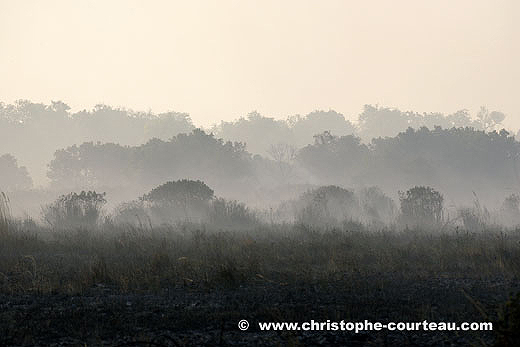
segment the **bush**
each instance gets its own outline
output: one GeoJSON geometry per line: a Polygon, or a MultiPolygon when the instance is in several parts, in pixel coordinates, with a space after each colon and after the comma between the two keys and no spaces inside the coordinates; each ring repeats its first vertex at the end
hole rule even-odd
{"type": "Polygon", "coordinates": [[[310,226],[338,226],[343,222],[349,220],[357,219],[360,214],[360,209],[358,200],[353,192],[340,187],[331,185],[332,186],[323,186],[303,194],[297,203],[296,212],[296,220],[298,223],[310,226]]]}
{"type": "Polygon", "coordinates": [[[162,223],[171,223],[179,220],[193,222],[199,222],[207,219],[209,210],[210,201],[214,199],[214,191],[203,182],[198,180],[196,181],[183,179],[176,181],[169,181],[155,188],[140,199],[143,203],[146,209],[150,210],[150,215],[153,219],[162,223]]]}
{"type": "Polygon", "coordinates": [[[221,198],[217,198],[212,203],[210,215],[210,222],[213,226],[230,228],[237,227],[244,227],[254,225],[259,222],[256,216],[245,204],[234,201],[228,201],[221,198]]]}
{"type": "Polygon", "coordinates": [[[143,223],[150,220],[149,214],[145,206],[145,203],[141,200],[133,200],[135,201],[125,202],[121,204],[115,209],[114,216],[114,222],[121,224],[129,224],[137,226],[143,229],[143,223]]]}
{"type": "Polygon", "coordinates": [[[520,195],[516,194],[512,194],[506,198],[503,203],[501,208],[502,220],[506,225],[511,226],[516,226],[520,224],[520,195]]]}
{"type": "Polygon", "coordinates": [[[458,209],[458,214],[460,219],[461,217],[464,228],[469,231],[483,231],[488,228],[491,224],[491,214],[486,207],[482,207],[475,193],[473,193],[475,198],[473,207],[469,207],[458,209]]]}
{"type": "Polygon", "coordinates": [[[361,190],[359,194],[360,198],[360,204],[362,211],[364,222],[376,226],[381,226],[395,221],[396,213],[396,206],[394,201],[389,197],[378,187],[369,187],[361,190]]]}
{"type": "Polygon", "coordinates": [[[208,201],[214,198],[214,191],[203,182],[199,180],[196,181],[183,179],[184,180],[170,181],[165,183],[153,189],[147,194],[143,196],[142,200],[153,202],[168,202],[183,203],[197,201],[208,201]]]}
{"type": "Polygon", "coordinates": [[[415,226],[437,226],[443,219],[443,196],[437,191],[430,187],[416,186],[405,192],[399,192],[399,196],[401,208],[401,214],[400,219],[403,224],[415,226]]]}
{"type": "Polygon", "coordinates": [[[106,204],[105,193],[97,193],[94,191],[82,191],[80,194],[72,193],[60,196],[56,201],[42,208],[42,214],[43,218],[51,227],[58,228],[91,228],[97,226],[102,213],[102,207],[106,204]]]}
{"type": "Polygon", "coordinates": [[[171,181],[157,187],[139,199],[119,205],[115,212],[114,220],[119,223],[129,223],[143,227],[143,223],[172,224],[178,222],[203,223],[210,223],[215,226],[229,228],[251,226],[258,222],[256,215],[243,204],[236,201],[228,201],[224,199],[215,197],[213,190],[203,182],[183,179],[178,181],[171,181]]]}

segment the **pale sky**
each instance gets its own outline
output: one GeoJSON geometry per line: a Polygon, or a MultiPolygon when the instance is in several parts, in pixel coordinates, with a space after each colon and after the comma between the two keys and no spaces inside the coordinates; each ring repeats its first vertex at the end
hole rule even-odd
{"type": "Polygon", "coordinates": [[[17,99],[29,99],[36,102],[65,101],[75,110],[90,108],[99,103],[157,112],[172,110],[189,113],[196,124],[207,126],[222,119],[231,120],[255,110],[265,115],[280,118],[295,114],[305,114],[316,109],[333,109],[355,119],[365,104],[376,104],[421,112],[439,111],[449,113],[465,107],[475,113],[482,104],[508,114],[507,126],[520,128],[520,0],[425,1],[304,1],[300,0],[254,1],[210,1],[48,0],[44,1],[0,0],[0,101],[11,102],[17,99]]]}

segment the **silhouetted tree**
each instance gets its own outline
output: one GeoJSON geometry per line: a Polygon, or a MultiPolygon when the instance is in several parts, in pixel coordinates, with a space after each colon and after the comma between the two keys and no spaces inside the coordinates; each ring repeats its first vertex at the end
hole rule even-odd
{"type": "Polygon", "coordinates": [[[27,171],[26,167],[22,166],[18,166],[16,158],[9,154],[4,155],[0,156],[0,187],[8,191],[17,190],[21,190],[30,189],[32,186],[32,180],[27,171]]]}
{"type": "Polygon", "coordinates": [[[268,153],[270,156],[276,163],[278,167],[281,178],[284,182],[288,179],[295,159],[296,159],[297,149],[293,146],[289,144],[285,143],[278,143],[270,146],[268,153]]]}
{"type": "Polygon", "coordinates": [[[381,107],[369,105],[365,105],[363,111],[359,116],[358,122],[360,129],[360,136],[367,140],[380,137],[394,136],[410,126],[419,115],[415,113],[409,112],[404,113],[397,109],[381,107]]]}
{"type": "Polygon", "coordinates": [[[303,117],[301,116],[297,116],[289,117],[287,121],[294,139],[292,144],[298,147],[302,147],[311,143],[313,136],[327,131],[338,136],[344,136],[356,134],[357,128],[341,114],[333,110],[326,111],[320,110],[316,110],[303,117]]]}
{"type": "Polygon", "coordinates": [[[212,129],[218,136],[228,140],[239,141],[246,144],[251,152],[265,155],[269,149],[270,145],[281,142],[292,142],[292,137],[289,129],[287,125],[284,121],[262,116],[259,112],[254,111],[234,122],[226,122],[222,121],[219,125],[212,129]]]}
{"type": "Polygon", "coordinates": [[[311,174],[320,182],[335,184],[340,183],[346,185],[351,185],[355,179],[367,168],[368,161],[370,158],[370,150],[366,145],[362,144],[360,138],[350,135],[339,137],[333,135],[327,131],[315,136],[315,143],[305,147],[298,152],[297,161],[311,174]]]}

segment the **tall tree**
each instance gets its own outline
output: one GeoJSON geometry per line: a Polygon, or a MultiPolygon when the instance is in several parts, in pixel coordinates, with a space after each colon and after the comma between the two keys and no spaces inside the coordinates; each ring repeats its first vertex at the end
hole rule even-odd
{"type": "Polygon", "coordinates": [[[32,188],[32,180],[28,173],[27,169],[23,166],[19,166],[17,161],[15,157],[9,154],[5,154],[0,157],[0,191],[3,189],[7,191],[20,190],[24,190],[32,188]]]}

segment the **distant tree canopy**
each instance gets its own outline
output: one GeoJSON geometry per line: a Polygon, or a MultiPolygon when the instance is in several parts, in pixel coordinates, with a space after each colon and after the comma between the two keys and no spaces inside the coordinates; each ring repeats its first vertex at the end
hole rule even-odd
{"type": "Polygon", "coordinates": [[[300,150],[296,158],[297,161],[305,168],[320,182],[328,184],[343,184],[348,186],[353,184],[357,176],[362,174],[368,167],[367,165],[371,155],[370,148],[361,142],[360,138],[350,135],[339,137],[333,135],[327,131],[321,134],[315,135],[315,144],[307,146],[300,150]]]}
{"type": "Polygon", "coordinates": [[[0,156],[0,191],[4,190],[6,191],[21,190],[30,189],[32,186],[32,180],[28,173],[27,168],[23,166],[19,166],[16,158],[9,154],[5,154],[0,156]]]}
{"type": "Polygon", "coordinates": [[[50,105],[39,103],[33,103],[27,100],[20,100],[12,104],[0,103],[0,124],[18,132],[28,132],[39,129],[41,130],[41,136],[46,136],[47,141],[68,140],[68,144],[74,143],[78,141],[92,141],[115,142],[126,144],[136,144],[143,143],[152,138],[157,137],[165,140],[177,134],[192,131],[194,127],[188,114],[184,113],[170,112],[159,114],[140,112],[98,104],[91,111],[84,110],[74,113],[70,112],[70,106],[60,101],[52,101],[50,105]],[[57,139],[52,138],[51,135],[58,135],[57,139]]]}
{"type": "Polygon", "coordinates": [[[298,115],[290,117],[286,120],[276,120],[273,118],[262,116],[257,112],[253,112],[233,122],[222,122],[217,126],[213,130],[218,136],[227,139],[237,140],[246,143],[250,152],[266,155],[269,151],[272,145],[281,143],[296,147],[301,147],[311,142],[313,135],[327,131],[331,131],[338,135],[345,135],[355,133],[356,127],[341,114],[331,110],[328,111],[315,111],[305,116],[298,115]]]}
{"type": "Polygon", "coordinates": [[[288,145],[272,146],[270,151],[272,160],[250,154],[243,143],[226,142],[197,129],[189,134],[180,134],[167,141],[154,139],[143,145],[131,147],[114,144],[86,143],[57,151],[49,166],[48,176],[56,187],[67,187],[77,189],[92,189],[102,187],[154,186],[163,182],[186,178],[200,179],[221,191],[228,192],[241,187],[241,192],[263,186],[273,186],[293,183],[325,185],[340,185],[348,187],[377,186],[388,192],[406,189],[412,181],[416,185],[433,186],[453,194],[471,196],[471,191],[477,191],[482,197],[494,194],[502,199],[505,190],[518,188],[520,184],[519,166],[520,162],[520,144],[507,131],[493,132],[478,131],[472,128],[430,129],[424,127],[416,130],[410,128],[394,137],[378,138],[367,145],[353,135],[337,136],[327,131],[314,136],[314,143],[298,150],[288,145]]]}
{"type": "Polygon", "coordinates": [[[426,127],[432,129],[439,127],[446,129],[466,127],[487,131],[499,130],[505,117],[503,113],[496,111],[491,112],[486,108],[482,106],[475,118],[472,118],[467,110],[460,110],[452,114],[446,115],[439,113],[420,113],[408,111],[404,112],[394,108],[365,105],[363,111],[359,116],[358,121],[359,130],[358,135],[367,141],[381,137],[393,137],[408,128],[418,129],[422,127],[426,127]]]}
{"type": "Polygon", "coordinates": [[[472,128],[458,128],[444,129],[437,127],[431,130],[425,127],[415,130],[410,128],[394,137],[390,137],[374,139],[370,145],[363,144],[360,139],[353,136],[338,137],[326,132],[317,136],[314,144],[305,147],[299,151],[295,160],[312,175],[313,182],[351,186],[378,185],[388,192],[406,188],[412,182],[417,184],[435,186],[444,191],[449,191],[457,195],[465,194],[469,196],[474,189],[482,193],[498,192],[502,194],[507,189],[518,189],[519,183],[518,167],[520,159],[520,144],[507,131],[493,132],[478,131],[472,128]]]}
{"type": "Polygon", "coordinates": [[[439,126],[432,130],[424,127],[417,130],[409,129],[393,138],[379,139],[373,140],[371,145],[373,157],[371,169],[364,179],[372,179],[380,173],[384,173],[388,179],[388,183],[403,187],[410,182],[415,182],[419,184],[436,186],[445,191],[451,191],[455,193],[470,192],[477,189],[485,192],[488,187],[496,191],[518,187],[517,159],[520,152],[520,144],[505,130],[488,133],[468,128],[441,129],[439,126]]]}
{"type": "MultiPolygon", "coordinates": [[[[472,117],[465,109],[452,114],[403,112],[398,109],[366,105],[359,117],[358,123],[354,124],[335,111],[316,111],[303,116],[294,116],[280,121],[254,112],[234,122],[223,122],[214,128],[215,136],[194,128],[188,114],[174,112],[159,114],[136,112],[98,104],[91,110],[72,113],[68,105],[59,101],[47,105],[23,100],[12,104],[0,104],[0,145],[3,151],[11,153],[28,166],[35,182],[41,182],[42,176],[50,179],[53,187],[74,190],[114,187],[140,187],[139,192],[162,183],[183,178],[202,179],[218,191],[239,191],[238,184],[251,190],[259,187],[295,184],[336,185],[354,187],[376,185],[389,192],[407,188],[411,184],[436,186],[443,191],[466,194],[476,189],[484,197],[491,191],[499,192],[502,200],[504,190],[518,190],[520,183],[518,171],[520,156],[519,145],[506,130],[498,131],[505,117],[502,113],[484,108],[472,117]]],[[[26,189],[30,184],[22,166],[17,168],[16,183],[7,183],[8,168],[0,178],[0,185],[26,189]]]]}
{"type": "Polygon", "coordinates": [[[0,102],[0,147],[3,151],[11,153],[28,165],[32,173],[41,180],[45,177],[45,169],[48,162],[52,159],[52,155],[57,149],[90,141],[98,141],[119,143],[123,145],[137,145],[142,144],[154,137],[166,140],[180,133],[187,133],[194,129],[192,122],[187,114],[171,112],[159,114],[146,113],[111,107],[106,105],[97,105],[91,110],[85,110],[73,113],[68,105],[60,101],[54,101],[48,105],[41,103],[34,103],[27,100],[20,100],[12,104],[5,104],[0,102]]]}
{"type": "Polygon", "coordinates": [[[250,112],[246,118],[243,117],[234,122],[228,122],[222,121],[219,125],[214,127],[212,130],[217,136],[228,140],[239,141],[246,144],[249,150],[254,153],[265,154],[270,145],[281,142],[285,142],[291,139],[291,135],[286,123],[283,121],[272,118],[262,116],[257,112],[250,112]]]}
{"type": "Polygon", "coordinates": [[[395,108],[365,105],[355,124],[336,111],[315,111],[304,116],[298,115],[289,117],[285,120],[277,120],[273,118],[263,116],[255,111],[235,121],[223,121],[212,129],[219,137],[231,140],[237,140],[247,144],[248,149],[253,153],[266,154],[272,144],[284,143],[300,148],[312,143],[313,136],[327,132],[340,137],[350,135],[358,136],[366,142],[381,137],[393,137],[409,128],[418,129],[425,126],[431,130],[439,126],[444,129],[467,127],[487,131],[499,130],[505,117],[503,113],[496,111],[490,111],[483,106],[473,118],[465,108],[452,114],[445,115],[441,113],[420,113],[409,111],[405,112],[395,108]]]}
{"type": "Polygon", "coordinates": [[[286,120],[295,136],[294,145],[298,147],[302,147],[312,142],[312,139],[315,134],[323,133],[325,131],[331,132],[339,136],[343,136],[355,134],[357,130],[354,124],[345,118],[342,114],[332,110],[326,111],[318,110],[308,114],[305,116],[296,116],[290,117],[286,120]]]}
{"type": "Polygon", "coordinates": [[[250,154],[245,150],[245,146],[240,143],[225,142],[210,135],[201,130],[197,129],[189,134],[180,134],[167,141],[156,139],[151,140],[145,144],[134,147],[111,144],[95,144],[91,142],[57,151],[49,166],[48,176],[54,185],[87,187],[100,186],[122,186],[134,184],[156,184],[174,179],[189,177],[201,178],[209,182],[228,182],[252,175],[250,154]]]}

